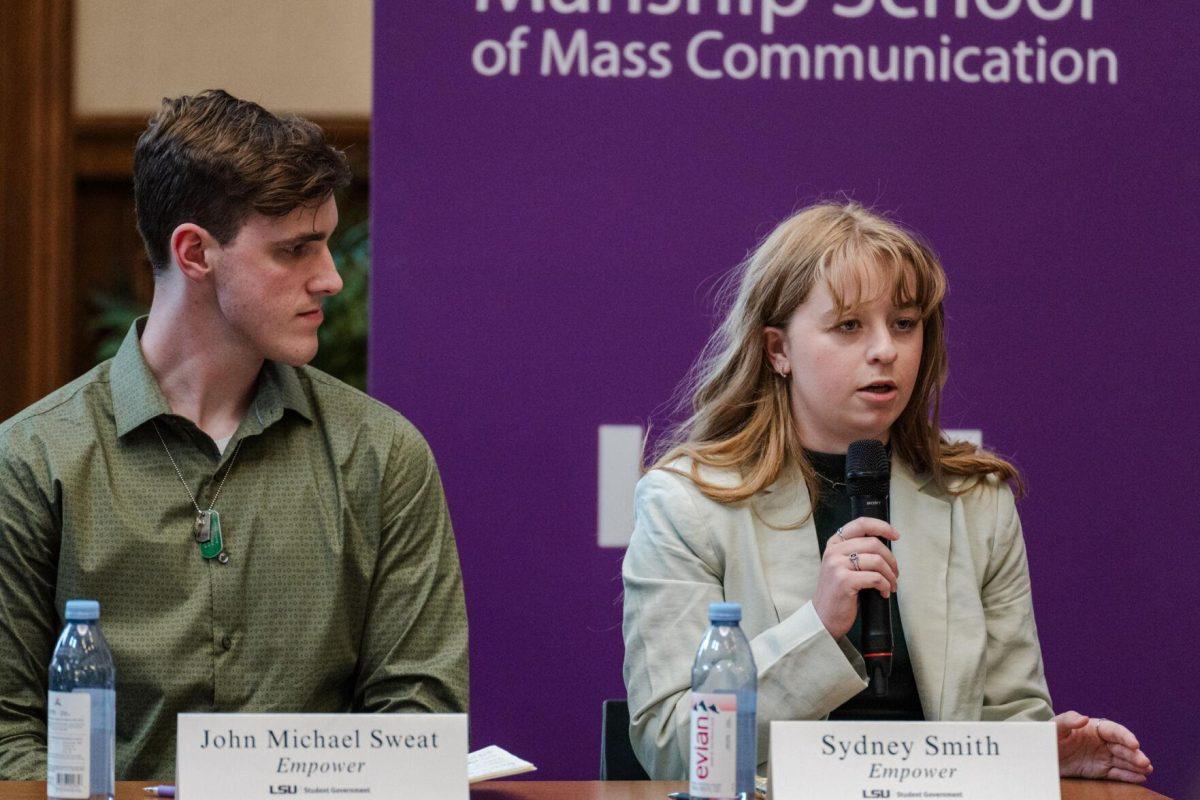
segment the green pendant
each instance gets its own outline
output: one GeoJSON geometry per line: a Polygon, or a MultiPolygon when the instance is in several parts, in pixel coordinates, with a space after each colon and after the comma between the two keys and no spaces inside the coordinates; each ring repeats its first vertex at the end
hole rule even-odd
{"type": "Polygon", "coordinates": [[[223,551],[223,540],[219,515],[217,511],[211,510],[206,512],[204,525],[208,536],[199,542],[201,555],[205,559],[211,559],[216,557],[223,551]]]}

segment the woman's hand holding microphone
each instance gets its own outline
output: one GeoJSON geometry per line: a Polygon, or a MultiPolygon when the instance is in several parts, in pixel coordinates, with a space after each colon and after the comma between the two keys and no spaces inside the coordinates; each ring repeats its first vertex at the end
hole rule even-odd
{"type": "Polygon", "coordinates": [[[827,543],[822,560],[816,590],[812,601],[818,616],[830,634],[835,638],[843,637],[852,627],[858,612],[858,593],[865,589],[877,589],[886,599],[896,590],[899,571],[895,556],[878,536],[893,542],[899,538],[898,532],[884,521],[867,517],[861,517],[844,525],[827,543]]]}

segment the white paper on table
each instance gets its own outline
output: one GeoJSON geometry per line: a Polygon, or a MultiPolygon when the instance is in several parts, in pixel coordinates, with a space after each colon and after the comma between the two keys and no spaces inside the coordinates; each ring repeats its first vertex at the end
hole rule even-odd
{"type": "Polygon", "coordinates": [[[468,782],[471,783],[510,776],[537,770],[534,765],[509,753],[498,746],[493,745],[468,754],[468,782]]]}

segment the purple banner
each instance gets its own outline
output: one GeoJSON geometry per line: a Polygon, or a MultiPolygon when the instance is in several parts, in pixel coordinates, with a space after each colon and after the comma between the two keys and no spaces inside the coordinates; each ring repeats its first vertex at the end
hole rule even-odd
{"type": "Polygon", "coordinates": [[[1196,585],[1193,456],[1200,324],[1194,268],[1200,159],[1196,145],[1200,17],[1190,5],[1160,0],[463,0],[439,3],[377,2],[372,198],[374,263],[370,390],[421,428],[438,456],[465,572],[472,645],[472,746],[496,743],[539,765],[541,778],[595,778],[599,760],[601,699],[622,696],[620,548],[599,546],[620,527],[631,430],[608,425],[664,426],[672,393],[714,326],[714,285],[778,220],[812,200],[849,197],[888,213],[927,236],[947,266],[951,375],[944,402],[944,425],[975,430],[1025,472],[1031,492],[1021,504],[1046,667],[1055,706],[1125,721],[1158,767],[1150,786],[1178,797],[1200,790],[1193,717],[1199,625],[1190,607],[1196,585]]]}

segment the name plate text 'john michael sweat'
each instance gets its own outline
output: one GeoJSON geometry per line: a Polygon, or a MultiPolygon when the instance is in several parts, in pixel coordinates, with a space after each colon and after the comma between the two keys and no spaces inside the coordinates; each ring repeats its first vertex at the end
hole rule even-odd
{"type": "Polygon", "coordinates": [[[279,800],[284,797],[403,798],[415,800],[449,798],[467,800],[467,716],[449,714],[179,714],[178,719],[177,783],[179,796],[192,800],[226,800],[232,796],[246,800],[279,800]]]}

